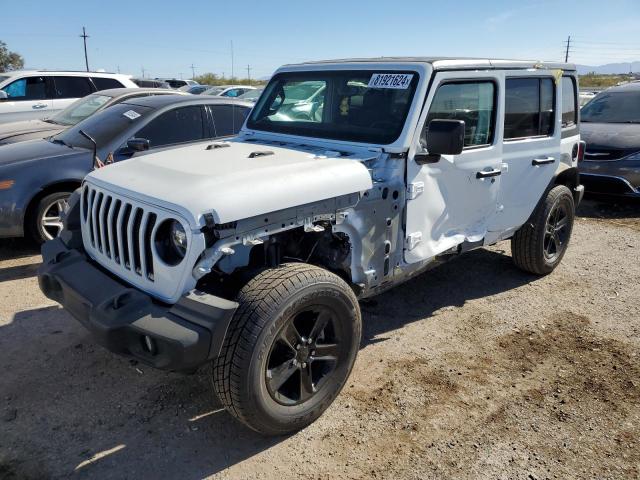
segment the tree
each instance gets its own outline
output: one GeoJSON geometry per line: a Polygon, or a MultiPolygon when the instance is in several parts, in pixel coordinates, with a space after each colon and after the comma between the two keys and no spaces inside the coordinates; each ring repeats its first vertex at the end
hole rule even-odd
{"type": "Polygon", "coordinates": [[[0,72],[15,70],[23,68],[24,64],[24,60],[22,56],[17,53],[8,50],[6,43],[0,41],[0,72]]]}

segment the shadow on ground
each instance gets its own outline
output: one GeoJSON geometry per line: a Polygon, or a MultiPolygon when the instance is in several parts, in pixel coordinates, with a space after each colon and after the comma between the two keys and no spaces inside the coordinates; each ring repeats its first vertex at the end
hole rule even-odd
{"type": "MultiPolygon", "coordinates": [[[[5,401],[1,420],[3,434],[0,440],[0,478],[88,477],[113,478],[172,478],[195,479],[214,474],[268,449],[284,439],[262,437],[248,430],[222,410],[214,398],[207,369],[191,376],[156,371],[111,354],[94,344],[81,326],[59,307],[49,307],[17,313],[10,323],[0,328],[0,390],[5,401]]],[[[364,317],[363,345],[385,340],[385,335],[409,323],[426,318],[442,307],[464,305],[467,301],[512,289],[536,279],[514,268],[509,256],[494,251],[477,250],[422,275],[362,305],[364,317]]]]}
{"type": "Polygon", "coordinates": [[[578,217],[602,219],[640,219],[640,199],[590,195],[583,200],[579,206],[576,213],[578,217]]]}
{"type": "Polygon", "coordinates": [[[12,238],[10,239],[0,239],[0,261],[16,259],[38,255],[40,254],[40,247],[33,242],[23,238],[12,238]]]}

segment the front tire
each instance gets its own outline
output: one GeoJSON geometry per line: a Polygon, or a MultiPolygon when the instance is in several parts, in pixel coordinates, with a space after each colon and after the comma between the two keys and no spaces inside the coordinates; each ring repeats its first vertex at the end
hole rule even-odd
{"type": "Polygon", "coordinates": [[[520,269],[538,275],[545,275],[551,273],[558,265],[566,252],[572,231],[575,215],[575,206],[573,197],[570,190],[565,185],[557,185],[550,190],[536,208],[528,221],[513,236],[511,242],[512,254],[514,262],[520,269]]]}
{"type": "Polygon", "coordinates": [[[254,430],[265,435],[281,435],[297,431],[313,422],[328,408],[345,384],[354,363],[360,343],[361,327],[361,316],[358,302],[351,288],[338,276],[321,268],[306,264],[291,263],[261,271],[242,288],[236,299],[240,305],[227,332],[220,355],[213,363],[214,390],[229,413],[254,430]]]}
{"type": "Polygon", "coordinates": [[[54,192],[40,199],[29,221],[27,227],[31,236],[34,241],[40,244],[57,237],[62,230],[62,214],[65,207],[72,192],[54,192]]]}

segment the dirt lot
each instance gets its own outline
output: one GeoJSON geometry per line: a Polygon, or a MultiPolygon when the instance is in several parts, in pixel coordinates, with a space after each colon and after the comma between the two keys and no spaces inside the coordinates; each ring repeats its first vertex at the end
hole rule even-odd
{"type": "Polygon", "coordinates": [[[640,478],[640,205],[590,202],[581,207],[571,247],[561,266],[546,279],[526,275],[512,267],[508,242],[466,255],[362,305],[365,325],[362,346],[352,377],[337,401],[317,423],[289,438],[265,439],[242,427],[216,405],[206,371],[190,376],[157,372],[115,356],[94,345],[81,326],[40,294],[34,274],[40,257],[22,242],[2,242],[0,248],[0,478],[184,478],[320,478],[519,478],[640,478]]]}

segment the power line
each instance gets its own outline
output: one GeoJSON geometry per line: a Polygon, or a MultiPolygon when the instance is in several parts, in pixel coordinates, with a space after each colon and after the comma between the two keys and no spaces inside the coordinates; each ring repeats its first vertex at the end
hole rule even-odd
{"type": "Polygon", "coordinates": [[[83,25],[83,32],[81,36],[79,37],[83,38],[84,46],[84,52],[85,58],[86,70],[88,73],[89,69],[88,59],[87,50],[87,43],[86,41],[89,37],[86,33],[85,27],[83,25]]]}

